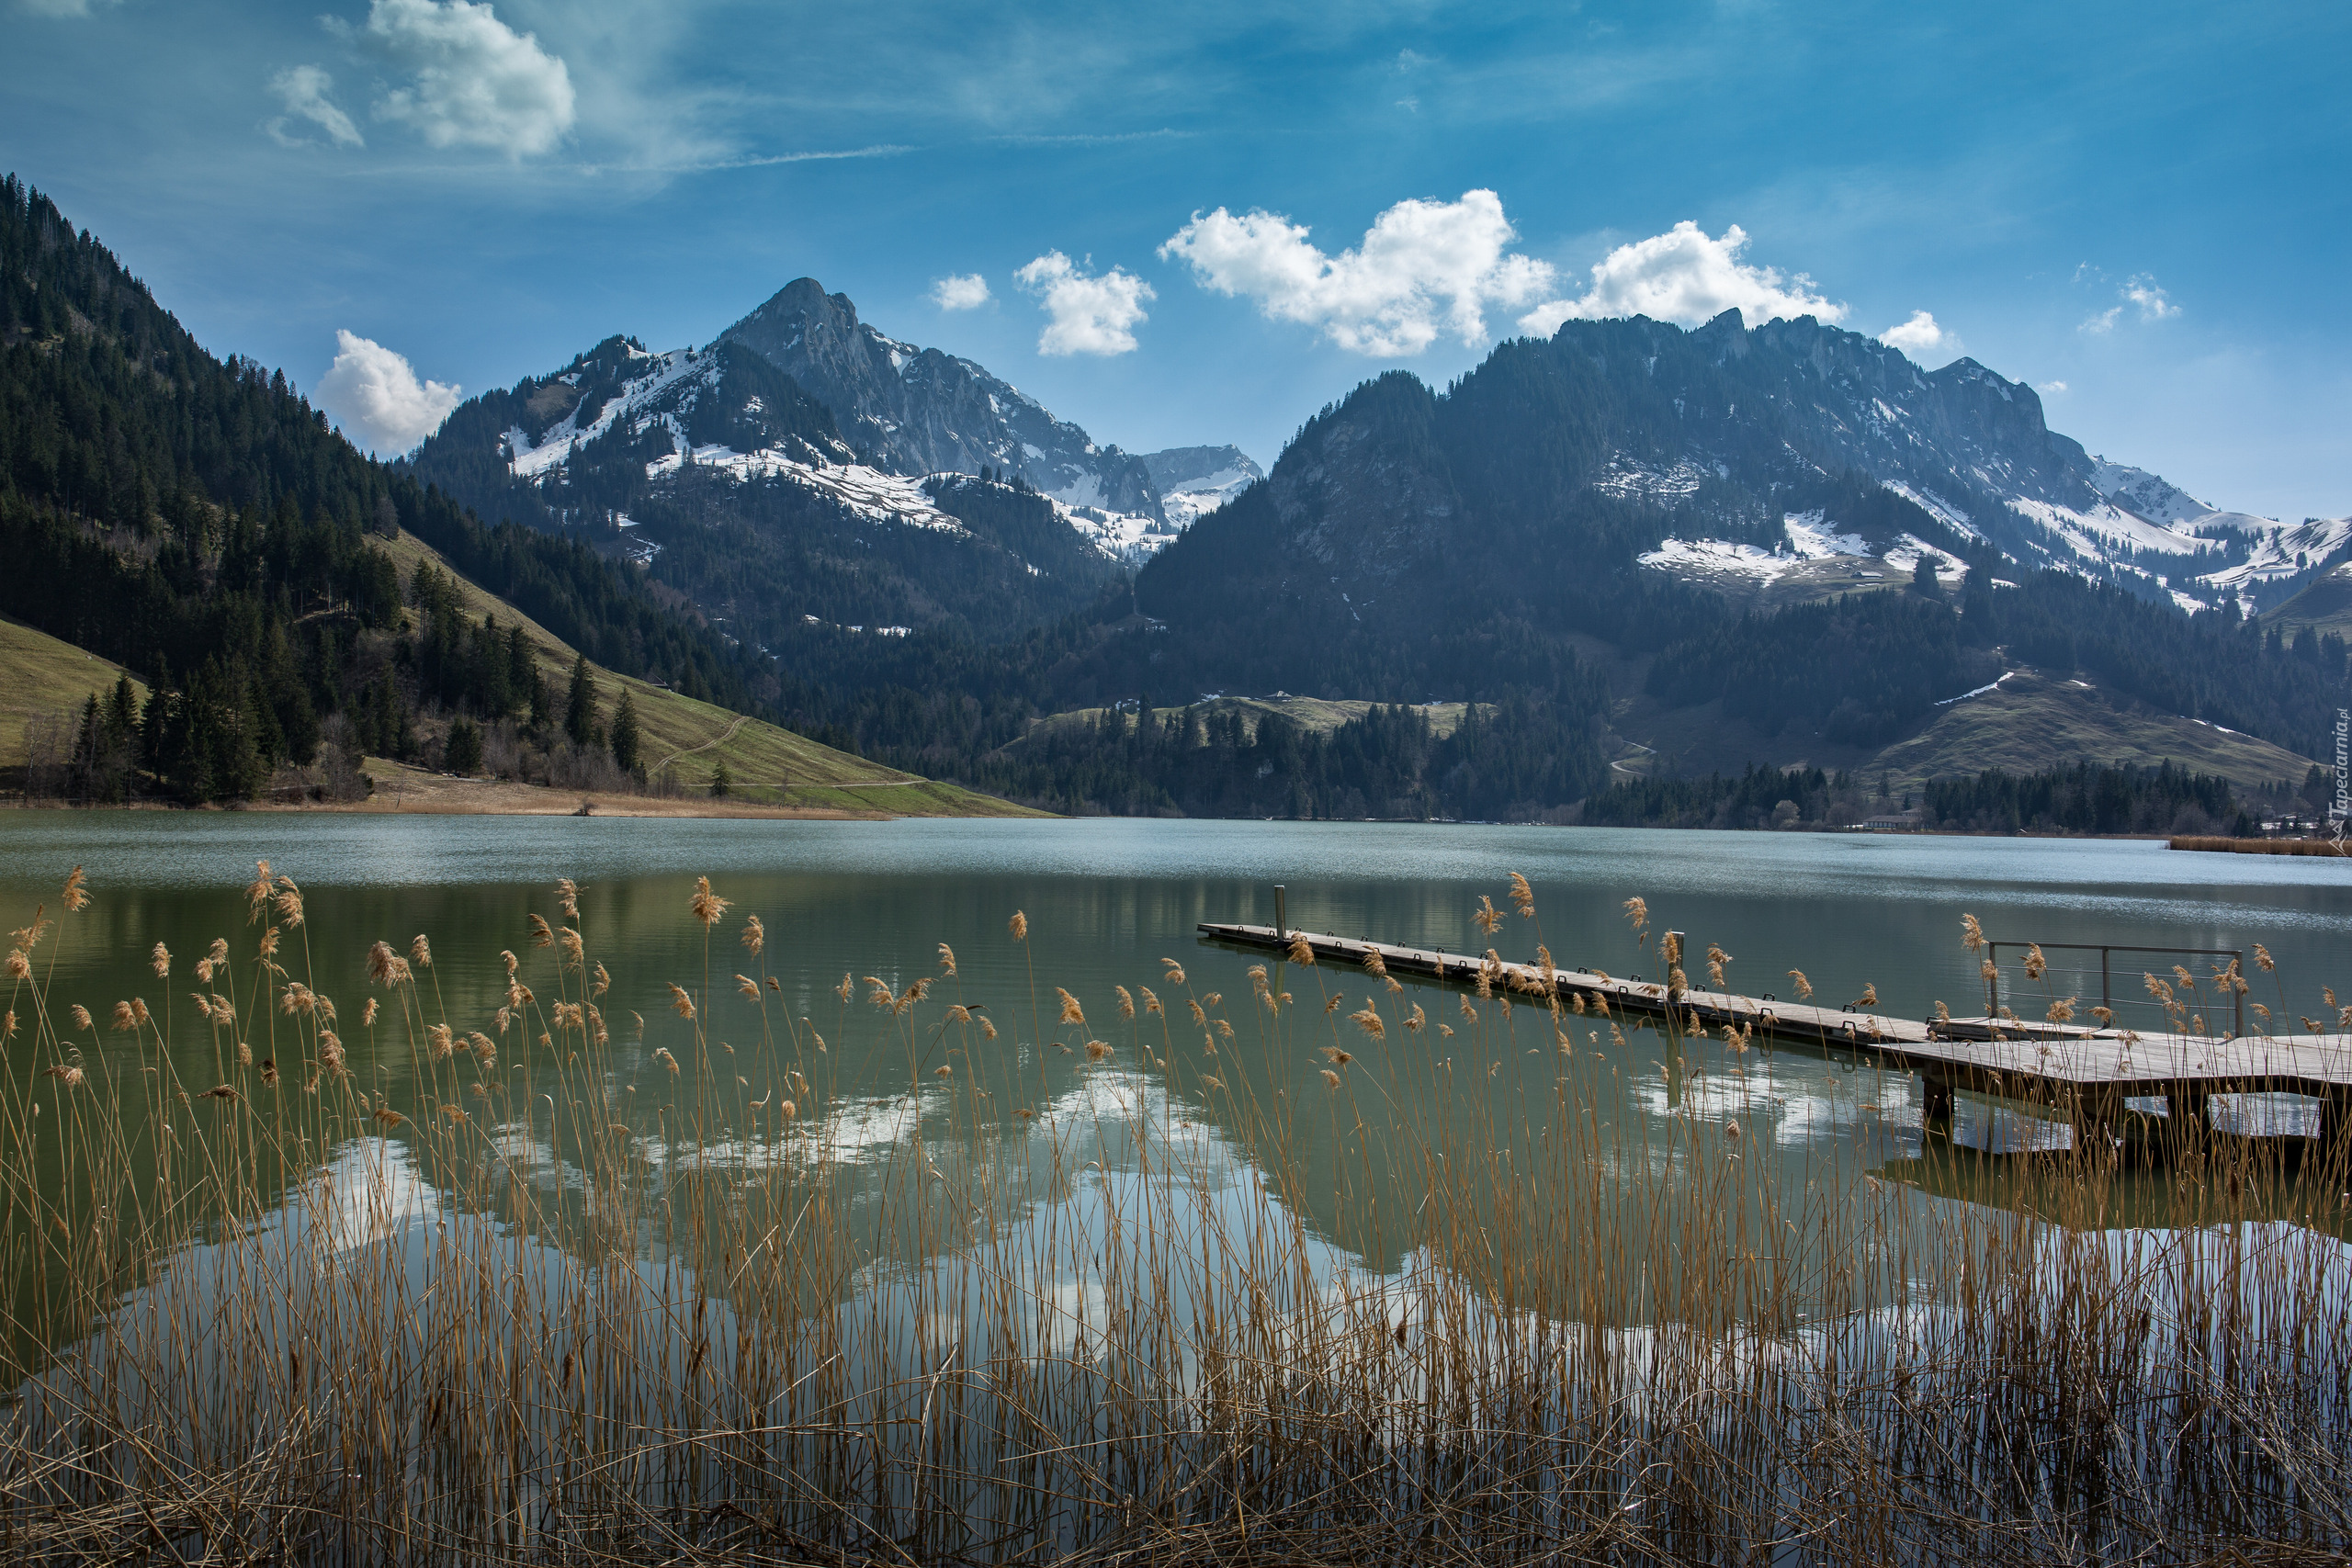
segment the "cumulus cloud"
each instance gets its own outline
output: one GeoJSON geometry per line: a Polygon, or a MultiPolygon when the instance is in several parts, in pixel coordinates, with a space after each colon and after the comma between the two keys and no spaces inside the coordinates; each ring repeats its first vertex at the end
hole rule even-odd
{"type": "Polygon", "coordinates": [[[960,310],[978,308],[992,299],[991,290],[984,276],[976,273],[967,275],[951,275],[934,280],[929,295],[933,301],[942,310],[960,310]]]}
{"type": "Polygon", "coordinates": [[[406,81],[387,90],[372,107],[377,118],[411,127],[435,148],[470,147],[500,152],[514,159],[551,152],[569,132],[576,118],[576,95],[566,63],[541,48],[534,34],[516,32],[495,17],[492,5],[464,0],[372,0],[368,22],[357,29],[340,29],[371,56],[405,74],[406,81]]]}
{"type": "Polygon", "coordinates": [[[1786,277],[1776,269],[1750,265],[1739,259],[1750,237],[1735,223],[1719,239],[1708,237],[1694,221],[1683,220],[1668,232],[1618,247],[1591,269],[1592,288],[1577,300],[1552,299],[1519,319],[1522,330],[1547,336],[1566,320],[1645,316],[1688,326],[1700,324],[1735,307],[1751,325],[1772,319],[1811,315],[1831,323],[1844,318],[1846,308],[1819,295],[1811,278],[1802,272],[1786,277]]]}
{"type": "MultiPolygon", "coordinates": [[[[2078,331],[2098,335],[2110,333],[2130,309],[2136,308],[2139,321],[2157,321],[2180,315],[2182,308],[2169,300],[2166,291],[2157,285],[2151,275],[2143,273],[2131,276],[2116,291],[2122,302],[2093,314],[2079,324],[2078,331]]],[[[2076,280],[2081,280],[2088,267],[2088,263],[2077,270],[2076,280]]]]}
{"type": "Polygon", "coordinates": [[[1267,318],[1312,325],[1340,347],[1379,357],[1419,353],[1447,331],[1473,346],[1487,336],[1484,312],[1489,307],[1518,307],[1542,298],[1555,280],[1549,265],[1508,250],[1516,235],[1495,192],[1478,188],[1452,202],[1408,198],[1380,213],[1357,247],[1332,257],[1310,243],[1308,227],[1259,209],[1237,217],[1222,207],[1193,219],[1159,247],[1159,255],[1186,262],[1202,286],[1221,294],[1250,298],[1267,318]]]}
{"type": "Polygon", "coordinates": [[[405,356],[346,330],[337,330],[338,354],[316,389],[319,401],[358,444],[381,456],[410,451],[435,431],[460,401],[461,387],[419,378],[405,356]]]}
{"type": "Polygon", "coordinates": [[[2036,389],[2044,395],[2064,394],[2069,390],[2068,383],[2062,379],[2055,379],[2039,384],[2036,389]]]}
{"type": "Polygon", "coordinates": [[[1137,344],[1131,328],[1148,319],[1142,304],[1157,298],[1149,284],[1114,265],[1106,275],[1090,276],[1057,250],[1035,258],[1013,275],[1023,289],[1039,298],[1049,321],[1037,344],[1040,353],[1050,355],[1114,355],[1136,350],[1137,344]]]}
{"type": "Polygon", "coordinates": [[[272,79],[270,86],[282,101],[286,113],[268,121],[264,128],[271,137],[285,146],[314,145],[310,138],[291,133],[288,129],[291,120],[310,121],[338,146],[362,146],[365,142],[349,116],[331,99],[332,77],[322,67],[306,64],[281,71],[272,79]]]}
{"type": "Polygon", "coordinates": [[[1880,333],[1879,340],[1907,354],[1919,354],[1933,350],[1948,342],[1951,335],[1937,323],[1931,313],[1923,310],[1913,310],[1908,320],[1880,333]]]}

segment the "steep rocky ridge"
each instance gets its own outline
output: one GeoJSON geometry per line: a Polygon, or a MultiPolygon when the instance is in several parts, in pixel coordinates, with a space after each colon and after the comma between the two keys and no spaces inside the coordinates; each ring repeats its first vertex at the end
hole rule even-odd
{"type": "Polygon", "coordinates": [[[1158,490],[1145,463],[1114,446],[1099,446],[1078,425],[1058,420],[1040,404],[973,361],[892,339],[860,320],[854,303],[844,294],[828,294],[813,277],[797,279],[724,332],[720,341],[741,343],[769,359],[831,408],[852,444],[910,474],[1006,470],[1066,504],[1164,520],[1158,490]]]}

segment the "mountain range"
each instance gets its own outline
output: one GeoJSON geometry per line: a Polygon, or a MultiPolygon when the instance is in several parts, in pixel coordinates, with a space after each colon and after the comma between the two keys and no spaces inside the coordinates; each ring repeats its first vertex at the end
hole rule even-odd
{"type": "Polygon", "coordinates": [[[1803,799],[1851,803],[1850,776],[1905,789],[1993,756],[2013,769],[2177,760],[2253,789],[2290,788],[2325,745],[2346,682],[2347,518],[2280,522],[2220,510],[2050,430],[2037,393],[1966,358],[1929,372],[1888,345],[1804,318],[1749,326],[1734,311],[1692,331],[1643,319],[1567,322],[1550,337],[1510,340],[1443,389],[1391,370],[1319,411],[1265,471],[1230,445],[1125,454],[971,361],[888,337],[811,278],[794,281],[703,346],[660,349],[610,334],[556,368],[463,403],[409,460],[368,465],[279,378],[203,355],[104,251],[12,183],[11,264],[39,285],[8,285],[0,508],[28,559],[7,604],[76,641],[107,637],[142,681],[205,663],[261,737],[345,710],[429,750],[447,726],[548,723],[447,593],[384,587],[368,535],[415,536],[488,593],[503,593],[617,672],[784,724],[845,753],[1063,810],[1566,818],[1613,784],[1749,766],[1827,770],[1803,799]],[[258,595],[259,624],[204,618],[227,582],[258,595]],[[71,584],[83,559],[137,615],[71,584]],[[302,605],[357,604],[349,636],[302,605]],[[175,435],[171,404],[215,411],[175,435]]]}

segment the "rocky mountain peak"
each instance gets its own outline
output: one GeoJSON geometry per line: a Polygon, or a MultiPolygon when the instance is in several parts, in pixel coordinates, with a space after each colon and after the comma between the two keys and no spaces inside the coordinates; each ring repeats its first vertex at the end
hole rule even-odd
{"type": "Polygon", "coordinates": [[[1166,521],[1158,489],[1142,462],[1113,446],[1099,446],[1082,428],[1063,421],[976,362],[893,339],[860,320],[854,301],[805,276],[794,281],[722,333],[769,359],[831,409],[848,440],[888,466],[909,473],[978,472],[984,468],[1019,476],[1040,491],[1069,505],[1166,521]]]}

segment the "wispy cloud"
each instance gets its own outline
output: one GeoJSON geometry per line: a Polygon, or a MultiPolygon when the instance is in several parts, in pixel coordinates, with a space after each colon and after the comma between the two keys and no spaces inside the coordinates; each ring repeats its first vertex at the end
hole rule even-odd
{"type": "MultiPolygon", "coordinates": [[[[2129,310],[2136,310],[2136,320],[2144,322],[2158,321],[2181,315],[2181,307],[2170,299],[2166,291],[2156,284],[2151,274],[2142,273],[2130,276],[2116,292],[2122,302],[2093,314],[2079,324],[2078,331],[2096,335],[2111,333],[2129,310]]],[[[2076,270],[2075,278],[2080,281],[2088,274],[2104,278],[2086,264],[2076,270]]]]}
{"type": "Polygon", "coordinates": [[[348,115],[329,97],[334,79],[322,67],[308,64],[283,70],[271,79],[271,90],[278,95],[286,112],[265,123],[266,132],[281,145],[289,147],[317,145],[311,138],[291,133],[288,128],[292,120],[307,121],[325,132],[335,145],[356,147],[365,144],[362,137],[348,115]]]}
{"type": "Polygon", "coordinates": [[[1543,262],[1510,251],[1516,235],[1495,192],[1469,190],[1454,202],[1407,199],[1380,213],[1357,246],[1330,256],[1311,243],[1309,228],[1260,209],[1237,217],[1224,207],[1194,218],[1159,248],[1160,256],[1187,263],[1200,285],[1220,294],[1250,298],[1268,318],[1310,324],[1340,347],[1379,357],[1417,354],[1448,331],[1471,345],[1487,337],[1486,308],[1521,306],[1540,298],[1553,281],[1552,269],[1543,262]]]}
{"type": "Polygon", "coordinates": [[[1057,250],[1035,257],[1014,276],[1023,289],[1039,298],[1049,321],[1037,344],[1040,354],[1057,356],[1080,355],[1109,356],[1134,351],[1138,344],[1132,329],[1148,318],[1142,304],[1157,298],[1149,284],[1114,265],[1107,274],[1092,276],[1057,250]]]}

